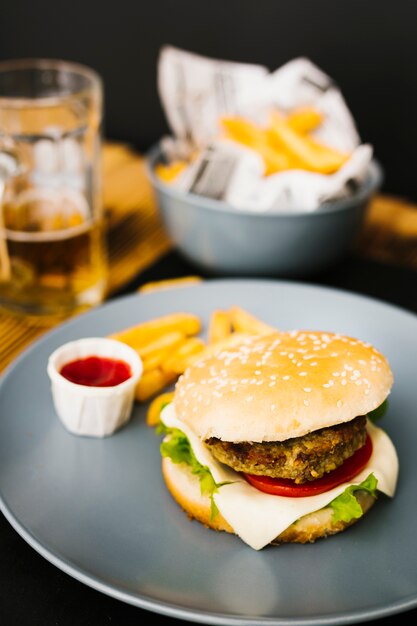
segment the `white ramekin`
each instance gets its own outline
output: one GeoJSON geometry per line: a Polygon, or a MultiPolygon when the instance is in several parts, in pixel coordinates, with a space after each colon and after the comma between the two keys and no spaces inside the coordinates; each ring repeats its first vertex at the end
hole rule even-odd
{"type": "Polygon", "coordinates": [[[51,389],[55,409],[64,426],[72,433],[87,436],[104,437],[113,433],[130,419],[134,400],[135,387],[142,374],[143,364],[138,354],[126,344],[116,340],[105,338],[94,337],[81,339],[64,344],[53,352],[49,357],[47,370],[51,383],[51,389]],[[66,363],[90,356],[106,357],[124,361],[130,366],[132,374],[130,378],[116,386],[108,387],[98,387],[81,385],[70,382],[60,374],[60,370],[66,363]]]}

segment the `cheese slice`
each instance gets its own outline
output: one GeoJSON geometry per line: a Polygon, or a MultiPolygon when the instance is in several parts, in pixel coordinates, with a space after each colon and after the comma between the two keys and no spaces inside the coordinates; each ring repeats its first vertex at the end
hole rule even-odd
{"type": "Polygon", "coordinates": [[[399,467],[398,458],[393,444],[387,434],[368,420],[367,429],[373,443],[373,452],[365,468],[357,475],[353,481],[344,483],[324,493],[308,497],[292,498],[266,494],[247,483],[243,476],[217,461],[211,454],[206,446],[193,432],[190,428],[179,419],[171,402],[162,412],[161,419],[167,427],[179,429],[187,436],[195,456],[200,463],[209,468],[216,483],[227,482],[231,484],[222,485],[214,495],[214,500],[221,514],[241,539],[257,551],[267,545],[299,518],[326,506],[349,486],[359,484],[373,472],[378,482],[377,489],[390,497],[394,497],[399,467]]]}

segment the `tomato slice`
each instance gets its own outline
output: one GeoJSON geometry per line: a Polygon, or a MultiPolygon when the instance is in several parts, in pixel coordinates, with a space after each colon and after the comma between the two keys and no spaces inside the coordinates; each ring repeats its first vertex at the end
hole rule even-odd
{"type": "Polygon", "coordinates": [[[365,467],[371,456],[373,447],[370,436],[368,435],[364,445],[359,449],[339,467],[320,478],[302,484],[298,484],[289,479],[274,478],[244,473],[246,480],[260,491],[273,495],[291,497],[306,497],[321,494],[339,485],[352,479],[365,467]]]}

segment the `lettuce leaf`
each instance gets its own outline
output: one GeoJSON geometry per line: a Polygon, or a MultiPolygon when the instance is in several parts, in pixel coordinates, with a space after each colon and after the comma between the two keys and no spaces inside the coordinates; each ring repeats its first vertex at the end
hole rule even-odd
{"type": "Polygon", "coordinates": [[[354,518],[360,518],[363,514],[362,508],[354,495],[355,491],[362,490],[368,491],[373,496],[375,496],[377,488],[377,480],[372,472],[363,482],[357,485],[351,485],[345,489],[345,491],[333,500],[329,505],[333,510],[332,520],[336,522],[340,521],[349,522],[354,518]]]}
{"type": "MultiPolygon", "coordinates": [[[[161,421],[157,428],[157,434],[165,436],[160,448],[162,457],[169,457],[173,463],[185,463],[190,469],[193,475],[199,478],[201,494],[209,496],[211,504],[211,521],[219,512],[213,497],[218,488],[227,483],[216,483],[208,467],[201,464],[195,456],[187,436],[179,429],[166,427],[161,421]]],[[[348,522],[355,518],[360,518],[363,514],[362,509],[354,494],[356,491],[363,490],[368,491],[372,496],[376,496],[377,480],[372,472],[366,479],[357,485],[351,485],[328,505],[333,509],[333,522],[343,521],[348,522]]]]}
{"type": "Polygon", "coordinates": [[[384,416],[388,409],[388,400],[387,398],[384,402],[375,409],[367,414],[368,418],[373,422],[377,421],[379,419],[384,416]]]}
{"type": "Polygon", "coordinates": [[[200,490],[202,495],[206,495],[210,498],[211,506],[211,521],[215,518],[219,511],[215,503],[213,495],[217,491],[219,487],[228,483],[216,483],[208,467],[201,464],[196,458],[186,435],[180,430],[176,428],[168,428],[161,422],[158,428],[158,434],[165,434],[165,438],[160,447],[161,456],[170,458],[173,463],[184,463],[189,466],[193,475],[198,477],[200,484],[200,490]]]}

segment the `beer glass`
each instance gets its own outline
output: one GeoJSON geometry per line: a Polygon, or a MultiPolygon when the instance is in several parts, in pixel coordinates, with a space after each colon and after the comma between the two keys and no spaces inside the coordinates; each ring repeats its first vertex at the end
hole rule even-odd
{"type": "Polygon", "coordinates": [[[101,78],[90,68],[67,62],[35,59],[0,62],[0,307],[11,312],[41,318],[64,317],[98,304],[103,300],[106,290],[107,265],[101,191],[101,131],[103,111],[103,93],[101,78]]]}

